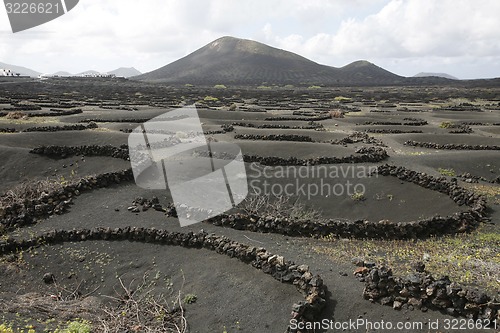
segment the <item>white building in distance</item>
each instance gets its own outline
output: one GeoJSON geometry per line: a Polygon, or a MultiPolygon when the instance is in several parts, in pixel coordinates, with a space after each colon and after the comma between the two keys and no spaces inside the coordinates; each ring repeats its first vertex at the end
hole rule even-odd
{"type": "Polygon", "coordinates": [[[20,73],[16,73],[9,69],[0,69],[0,76],[4,76],[17,77],[22,75],[20,73]]]}

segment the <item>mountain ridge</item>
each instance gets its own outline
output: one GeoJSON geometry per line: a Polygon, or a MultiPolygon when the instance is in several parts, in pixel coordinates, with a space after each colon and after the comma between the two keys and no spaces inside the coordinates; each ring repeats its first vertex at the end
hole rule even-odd
{"type": "MultiPolygon", "coordinates": [[[[142,74],[142,73],[133,67],[119,67],[119,68],[106,72],[100,72],[93,70],[88,70],[75,74],[65,71],[58,71],[51,74],[48,76],[61,76],[65,77],[74,76],[80,76],[86,74],[99,74],[101,73],[114,74],[119,77],[126,77],[126,78],[142,74]]],[[[40,75],[44,75],[44,73],[25,67],[17,65],[8,64],[0,61],[0,69],[9,69],[16,73],[18,73],[32,77],[39,77],[40,75]]]]}
{"type": "MultiPolygon", "coordinates": [[[[460,80],[445,73],[420,73],[412,77],[404,77],[393,73],[366,60],[355,61],[342,67],[336,67],[320,64],[295,53],[270,46],[256,41],[225,36],[211,42],[187,55],[155,70],[142,74],[136,69],[132,67],[121,67],[108,72],[86,71],[75,75],[108,73],[134,80],[180,85],[190,84],[204,85],[228,84],[237,86],[268,85],[280,85],[309,86],[313,85],[326,86],[346,86],[435,85],[467,85],[474,84],[494,86],[499,82],[500,78],[464,80],[460,80]]],[[[38,77],[41,73],[28,68],[0,62],[0,68],[10,69],[16,72],[34,77],[38,77]]],[[[67,72],[57,72],[51,75],[68,76],[74,75],[67,72]]]]}
{"type": "Polygon", "coordinates": [[[118,77],[123,77],[127,78],[143,74],[140,71],[133,67],[121,67],[114,70],[107,72],[109,74],[114,74],[118,77]]]}
{"type": "Polygon", "coordinates": [[[8,64],[6,63],[0,62],[0,68],[5,69],[9,69],[13,71],[14,72],[19,73],[22,75],[24,75],[32,77],[38,77],[38,76],[43,73],[21,66],[8,64]]]}
{"type": "Polygon", "coordinates": [[[224,36],[167,65],[150,72],[134,77],[137,80],[179,84],[261,84],[318,84],[322,85],[343,84],[392,84],[401,82],[405,78],[392,73],[365,60],[357,61],[340,68],[320,64],[292,52],[276,48],[256,41],[224,36]]]}
{"type": "Polygon", "coordinates": [[[441,73],[425,72],[421,72],[412,76],[417,78],[420,77],[435,77],[444,78],[452,80],[459,80],[458,78],[446,73],[441,73]]]}

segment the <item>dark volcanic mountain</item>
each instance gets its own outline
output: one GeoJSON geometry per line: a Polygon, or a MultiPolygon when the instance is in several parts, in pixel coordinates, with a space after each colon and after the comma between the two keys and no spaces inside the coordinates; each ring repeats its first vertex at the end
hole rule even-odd
{"type": "Polygon", "coordinates": [[[341,77],[344,82],[361,83],[401,83],[404,79],[404,78],[388,71],[369,62],[368,61],[360,60],[340,68],[341,77]]]}
{"type": "Polygon", "coordinates": [[[344,85],[348,84],[379,85],[397,84],[403,82],[404,78],[387,71],[366,61],[358,61],[341,68],[337,68],[318,64],[294,53],[279,49],[254,41],[229,37],[223,37],[212,42],[192,53],[172,63],[151,72],[134,77],[134,79],[179,84],[201,84],[212,85],[216,84],[257,85],[263,84],[324,85],[344,85]]]}

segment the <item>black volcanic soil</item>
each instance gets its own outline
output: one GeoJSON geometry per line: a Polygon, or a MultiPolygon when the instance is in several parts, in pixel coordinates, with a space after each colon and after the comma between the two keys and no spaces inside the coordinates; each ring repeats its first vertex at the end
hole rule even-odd
{"type": "MultiPolygon", "coordinates": [[[[70,179],[129,168],[128,161],[109,157],[74,156],[60,159],[31,154],[29,150],[40,145],[119,145],[127,143],[127,135],[118,129],[135,128],[139,124],[112,120],[150,118],[168,111],[173,106],[200,100],[209,95],[218,97],[220,102],[204,102],[199,112],[207,131],[235,122],[305,126],[308,121],[287,121],[265,120],[266,117],[291,116],[292,110],[275,111],[279,103],[301,104],[301,111],[311,112],[326,104],[328,109],[358,108],[366,101],[397,103],[397,108],[389,108],[389,113],[369,112],[379,107],[362,107],[362,111],[346,113],[345,118],[322,120],[325,131],[286,129],[259,129],[235,126],[234,132],[212,135],[218,141],[234,141],[249,155],[307,158],[354,155],[357,148],[376,146],[369,143],[359,142],[342,145],[316,143],[233,139],[235,134],[301,134],[323,141],[342,139],[355,132],[372,128],[413,129],[422,130],[424,134],[378,134],[373,136],[383,142],[390,157],[381,163],[388,163],[439,176],[438,168],[454,169],[457,174],[466,172],[491,179],[500,175],[499,153],[492,151],[439,151],[402,145],[407,140],[441,143],[500,144],[497,126],[473,126],[472,134],[452,134],[438,126],[444,121],[476,121],[488,123],[500,122],[499,112],[439,111],[437,100],[444,106],[456,105],[449,99],[468,95],[496,104],[500,97],[500,89],[466,90],[432,87],[425,94],[418,88],[365,88],[362,92],[350,88],[313,90],[264,92],[254,89],[226,89],[166,87],[118,80],[51,80],[51,85],[40,83],[6,84],[0,91],[1,105],[5,107],[16,101],[39,102],[48,97],[54,104],[70,99],[84,109],[82,114],[56,117],[49,123],[35,123],[33,119],[12,121],[1,117],[0,127],[23,129],[35,126],[59,126],[100,118],[111,122],[97,122],[99,129],[76,131],[0,134],[0,192],[5,192],[20,182],[44,179],[70,179]],[[422,118],[430,124],[422,126],[395,126],[355,125],[364,122],[394,121],[403,122],[405,117],[422,118]],[[270,112],[228,111],[234,101],[246,106],[266,102],[270,112]],[[100,102],[126,107],[137,107],[138,111],[100,109],[100,102]],[[354,99],[348,103],[333,102],[338,95],[354,99]],[[397,110],[405,106],[426,111],[412,113],[397,110]],[[68,96],[73,91],[86,93],[68,96]],[[407,106],[408,101],[422,106],[407,106]]],[[[21,261],[4,255],[0,261],[0,299],[8,299],[14,294],[37,292],[47,297],[54,293],[55,286],[43,283],[42,276],[49,272],[54,274],[59,285],[71,291],[80,284],[83,294],[91,292],[102,303],[110,302],[104,295],[112,296],[118,285],[117,277],[121,276],[127,282],[141,280],[146,272],[158,277],[157,290],[167,291],[166,281],[172,282],[172,291],[197,295],[196,303],[186,305],[186,316],[191,332],[284,332],[289,318],[292,304],[303,299],[294,286],[282,283],[248,265],[211,251],[124,241],[88,241],[44,246],[24,253],[21,261]]],[[[177,220],[153,209],[133,214],[127,209],[136,197],[158,197],[163,205],[173,201],[168,190],[143,190],[130,181],[79,194],[67,213],[41,220],[37,224],[10,231],[6,234],[18,238],[26,238],[49,230],[100,227],[151,227],[184,233],[201,229],[228,237],[236,241],[269,250],[299,264],[308,264],[313,273],[321,275],[330,294],[322,317],[339,321],[362,319],[373,321],[420,321],[425,323],[424,329],[411,332],[440,332],[428,328],[428,321],[453,318],[440,312],[400,311],[364,300],[362,294],[364,285],[351,275],[355,267],[349,262],[339,262],[312,249],[318,245],[327,246],[324,240],[258,233],[219,227],[206,223],[181,228],[177,220]]],[[[309,198],[302,196],[299,201],[320,211],[326,218],[386,220],[402,222],[439,215],[447,215],[466,209],[457,205],[446,195],[389,177],[344,177],[328,179],[329,184],[351,181],[366,187],[365,200],[355,200],[348,195],[315,195],[309,198]]],[[[267,168],[272,177],[252,177],[264,167],[247,164],[249,179],[267,180],[276,185],[285,185],[297,177],[275,177],[279,167],[267,168]]],[[[492,204],[489,210],[492,232],[498,233],[500,212],[497,205],[492,204]]],[[[374,168],[378,163],[328,165],[328,168],[374,168]]],[[[321,180],[304,178],[305,185],[316,184],[321,180]]],[[[15,313],[1,313],[8,320],[16,320],[15,313]]],[[[33,318],[43,315],[33,310],[29,315],[33,318]]],[[[345,332],[360,332],[349,328],[345,332]]]]}
{"type": "Polygon", "coordinates": [[[295,142],[277,141],[262,141],[262,140],[254,142],[250,140],[234,140],[242,149],[243,152],[247,154],[258,154],[264,156],[277,156],[286,158],[292,156],[299,158],[311,158],[321,156],[340,156],[338,157],[348,156],[354,153],[354,147],[346,147],[324,143],[295,142]]]}
{"type": "Polygon", "coordinates": [[[478,145],[498,145],[499,139],[495,137],[480,135],[454,134],[455,135],[439,134],[432,134],[410,134],[399,136],[396,138],[402,143],[407,140],[410,140],[422,142],[431,142],[439,144],[455,144],[478,145]]]}
{"type": "Polygon", "coordinates": [[[265,135],[271,134],[288,135],[288,134],[305,136],[310,137],[313,141],[318,142],[328,142],[334,140],[340,140],[348,136],[344,133],[337,133],[329,131],[314,131],[307,129],[260,129],[240,127],[242,128],[236,128],[235,133],[240,134],[265,135]]]}
{"type": "MultiPolygon", "coordinates": [[[[232,330],[238,325],[244,331],[265,331],[274,327],[286,327],[290,309],[276,304],[291,304],[301,299],[293,286],[282,284],[243,263],[207,250],[188,249],[172,246],[165,246],[125,242],[90,242],[81,244],[67,244],[48,247],[26,255],[26,269],[19,273],[10,271],[2,274],[4,292],[16,293],[21,287],[24,292],[36,292],[41,290],[57,294],[57,288],[45,285],[41,279],[32,278],[53,271],[58,282],[67,286],[73,290],[79,285],[83,293],[88,293],[100,287],[93,295],[98,296],[103,295],[116,296],[121,287],[117,280],[110,279],[111,276],[119,276],[127,287],[130,283],[134,287],[141,281],[139,279],[147,273],[155,283],[155,289],[160,292],[164,292],[170,288],[174,297],[181,288],[183,295],[192,294],[197,296],[196,303],[186,305],[187,319],[190,324],[190,332],[222,332],[225,327],[232,330]],[[21,283],[11,283],[17,280],[21,283]],[[257,315],[259,320],[254,320],[257,315]]],[[[103,303],[108,302],[103,297],[103,303]]]]}

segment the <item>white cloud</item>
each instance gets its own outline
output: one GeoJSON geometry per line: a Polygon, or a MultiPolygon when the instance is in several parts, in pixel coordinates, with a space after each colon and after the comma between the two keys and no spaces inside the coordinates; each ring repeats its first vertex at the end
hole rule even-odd
{"type": "Polygon", "coordinates": [[[378,13],[361,20],[351,20],[344,22],[333,38],[338,47],[333,48],[334,54],[353,55],[372,55],[386,57],[443,56],[441,57],[468,55],[478,56],[499,54],[500,48],[500,24],[496,17],[500,10],[500,2],[492,1],[442,0],[438,1],[430,0],[393,0],[378,13]]]}
{"type": "Polygon", "coordinates": [[[457,68],[457,72],[467,68],[478,70],[476,75],[500,76],[499,60],[500,52],[500,20],[496,17],[500,10],[500,0],[335,0],[310,0],[241,1],[219,0],[206,1],[188,0],[151,0],[139,2],[135,0],[81,0],[79,4],[66,15],[39,27],[16,34],[10,33],[6,13],[0,9],[0,60],[44,71],[67,70],[75,72],[93,68],[104,71],[120,66],[134,66],[144,71],[155,69],[179,58],[213,40],[224,35],[255,39],[294,52],[325,64],[340,66],[359,59],[366,59],[381,65],[392,64],[400,73],[410,75],[409,71],[428,71],[435,67],[457,68]],[[417,63],[427,68],[413,68],[417,63]]]}
{"type": "MultiPolygon", "coordinates": [[[[330,33],[322,32],[308,38],[303,38],[300,44],[296,42],[302,39],[296,35],[284,36],[268,36],[277,46],[289,49],[321,62],[338,66],[357,59],[382,60],[400,59],[404,61],[418,57],[432,59],[443,65],[450,63],[450,59],[459,66],[460,62],[483,58],[492,66],[496,76],[500,76],[500,69],[497,65],[500,58],[500,20],[496,17],[500,10],[500,1],[492,0],[479,0],[474,2],[466,0],[391,0],[378,12],[363,18],[348,18],[342,21],[337,31],[330,33]]],[[[429,62],[420,61],[424,64],[429,62]]]]}

